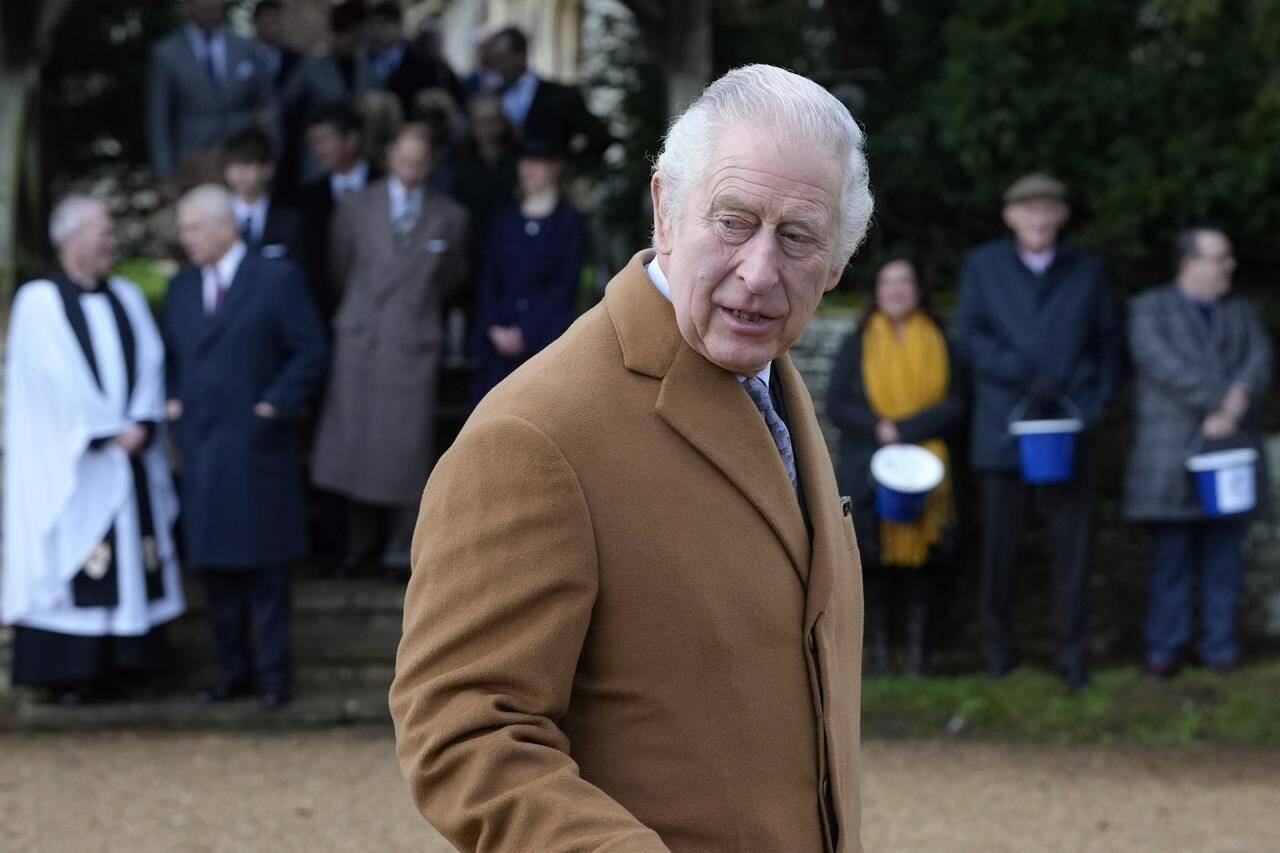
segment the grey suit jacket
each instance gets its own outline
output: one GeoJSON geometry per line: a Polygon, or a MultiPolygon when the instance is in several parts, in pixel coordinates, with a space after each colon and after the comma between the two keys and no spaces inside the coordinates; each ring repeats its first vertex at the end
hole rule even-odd
{"type": "Polygon", "coordinates": [[[184,26],[172,32],[153,47],[150,62],[148,98],[148,137],[152,169],[157,179],[167,179],[191,153],[218,149],[232,133],[258,122],[278,144],[280,138],[273,83],[261,53],[252,42],[225,30],[225,72],[219,85],[213,82],[194,50],[184,26]]]}
{"type": "Polygon", "coordinates": [[[1246,384],[1253,405],[1232,445],[1258,445],[1258,420],[1271,381],[1272,347],[1253,304],[1238,295],[1229,295],[1219,301],[1209,323],[1173,283],[1147,290],[1129,302],[1128,341],[1134,368],[1133,446],[1126,470],[1124,502],[1125,516],[1134,521],[1170,521],[1193,520],[1204,516],[1184,461],[1205,417],[1219,407],[1232,382],[1246,384]]]}

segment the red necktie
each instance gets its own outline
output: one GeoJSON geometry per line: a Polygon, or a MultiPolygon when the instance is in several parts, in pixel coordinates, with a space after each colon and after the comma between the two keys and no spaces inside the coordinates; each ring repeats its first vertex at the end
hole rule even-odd
{"type": "Polygon", "coordinates": [[[216,268],[211,268],[211,274],[215,287],[212,315],[216,316],[223,303],[226,292],[226,288],[222,282],[219,276],[216,268]]]}

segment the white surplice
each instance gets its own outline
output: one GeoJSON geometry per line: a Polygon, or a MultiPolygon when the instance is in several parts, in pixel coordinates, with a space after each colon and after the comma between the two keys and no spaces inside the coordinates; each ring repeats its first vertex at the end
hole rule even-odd
{"type": "Polygon", "coordinates": [[[130,282],[113,277],[108,284],[124,309],[135,339],[136,385],[126,411],[128,386],[123,347],[109,300],[102,292],[78,295],[102,384],[100,389],[74,333],[56,285],[48,280],[31,281],[18,291],[11,313],[5,367],[3,563],[0,567],[0,619],[10,624],[81,636],[138,636],[186,610],[171,529],[177,514],[177,500],[159,433],[141,457],[148,480],[164,596],[148,602],[137,504],[128,456],[111,442],[96,450],[89,448],[92,439],[116,435],[132,423],[148,421],[163,425],[164,391],[164,354],[161,339],[142,293],[130,282]],[[112,607],[75,607],[70,583],[113,524],[118,604],[112,607]]]}

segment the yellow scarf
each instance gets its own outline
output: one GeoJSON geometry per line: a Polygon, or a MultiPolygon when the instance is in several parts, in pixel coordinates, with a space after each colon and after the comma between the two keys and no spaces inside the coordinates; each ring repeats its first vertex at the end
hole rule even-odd
{"type": "MultiPolygon", "coordinates": [[[[881,418],[897,422],[945,400],[949,381],[949,365],[945,340],[935,323],[922,312],[916,310],[904,320],[900,338],[888,317],[877,311],[870,318],[863,332],[862,349],[862,372],[866,397],[872,411],[881,418]]],[[[941,484],[928,495],[921,518],[912,523],[899,523],[882,520],[880,524],[880,555],[882,564],[912,567],[923,566],[930,546],[938,541],[944,528],[953,518],[948,454],[945,443],[938,438],[922,442],[923,447],[938,456],[947,472],[941,484]]]]}

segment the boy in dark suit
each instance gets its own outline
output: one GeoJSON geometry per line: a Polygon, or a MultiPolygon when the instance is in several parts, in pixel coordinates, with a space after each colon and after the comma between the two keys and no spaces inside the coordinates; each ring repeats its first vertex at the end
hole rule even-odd
{"type": "Polygon", "coordinates": [[[290,206],[272,197],[270,189],[276,171],[270,139],[259,130],[250,128],[236,133],[229,139],[224,151],[224,178],[233,195],[234,214],[239,235],[247,248],[267,258],[289,258],[303,265],[304,228],[301,216],[290,206]]]}

